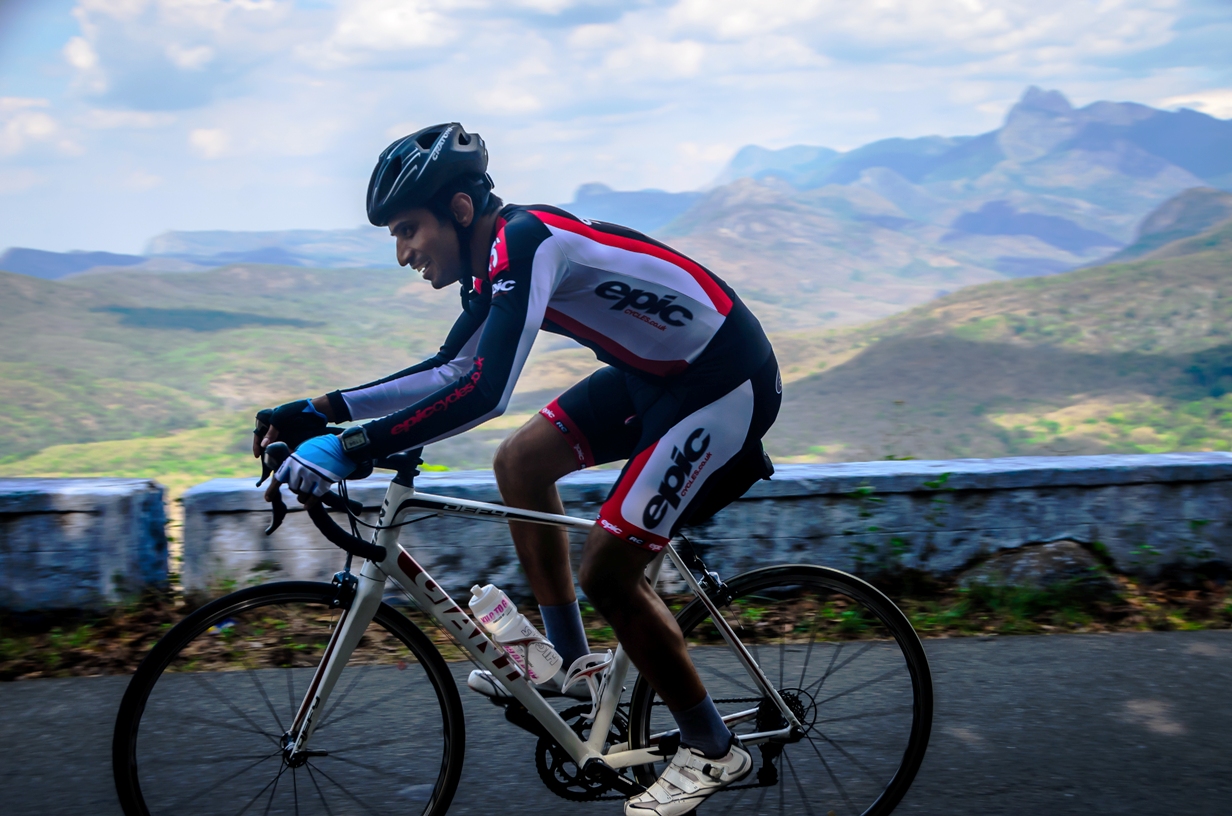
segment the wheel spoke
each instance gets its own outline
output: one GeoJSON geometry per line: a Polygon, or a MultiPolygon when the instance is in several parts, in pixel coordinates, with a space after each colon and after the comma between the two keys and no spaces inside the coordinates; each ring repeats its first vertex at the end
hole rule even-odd
{"type": "Polygon", "coordinates": [[[277,746],[279,736],[262,730],[258,724],[236,706],[220,692],[199,673],[193,673],[192,678],[234,713],[250,724],[256,732],[265,736],[277,746]]]}
{"type": "Polygon", "coordinates": [[[815,613],[811,618],[808,644],[806,650],[805,657],[798,686],[803,687],[815,640],[817,622],[819,616],[815,613]]]}
{"type": "Polygon", "coordinates": [[[321,725],[325,724],[340,705],[344,702],[367,672],[371,669],[371,665],[368,664],[361,667],[343,692],[323,716],[321,721],[321,725]]]}
{"type": "Polygon", "coordinates": [[[813,749],[826,771],[836,789],[847,804],[850,811],[854,814],[858,814],[862,812],[857,808],[831,768],[829,764],[816,745],[811,740],[809,744],[813,749]]]}
{"type": "Polygon", "coordinates": [[[328,816],[333,816],[333,812],[321,788],[314,775],[310,764],[305,764],[305,768],[314,787],[328,816]]]}
{"type": "MultiPolygon", "coordinates": [[[[851,754],[836,741],[822,733],[818,732],[819,736],[828,744],[838,751],[853,764],[871,777],[875,778],[877,774],[862,763],[851,754]]],[[[814,742],[812,735],[806,735],[810,742],[814,742]]]]}
{"type": "MultiPolygon", "coordinates": [[[[827,678],[836,674],[861,656],[869,651],[876,646],[876,642],[869,642],[862,647],[854,654],[849,657],[829,671],[813,685],[818,685],[820,691],[820,684],[824,682],[827,678]]],[[[811,690],[812,686],[805,690],[811,690]]]]}
{"type": "Polygon", "coordinates": [[[360,799],[331,776],[322,768],[316,766],[315,771],[336,787],[347,797],[370,813],[380,815],[369,804],[360,799]]]}
{"type": "Polygon", "coordinates": [[[265,690],[263,684],[260,680],[257,670],[250,670],[247,673],[263,700],[267,708],[277,724],[281,733],[285,733],[286,729],[282,724],[269,696],[265,690]]]}
{"type": "MultiPolygon", "coordinates": [[[[789,771],[806,810],[810,816],[814,813],[813,809],[806,796],[803,787],[789,755],[785,751],[782,756],[787,765],[789,771]]],[[[780,797],[781,801],[785,800],[785,797],[780,797]]]]}
{"type": "Polygon", "coordinates": [[[818,707],[857,691],[881,682],[890,677],[901,672],[899,668],[895,667],[872,679],[866,681],[816,703],[818,707]]]}
{"type": "Polygon", "coordinates": [[[175,801],[167,810],[171,813],[178,812],[183,804],[192,801],[197,800],[213,792],[224,785],[233,782],[239,777],[255,768],[269,759],[281,755],[280,751],[256,760],[233,774],[226,775],[222,778],[204,788],[195,791],[175,801]]]}

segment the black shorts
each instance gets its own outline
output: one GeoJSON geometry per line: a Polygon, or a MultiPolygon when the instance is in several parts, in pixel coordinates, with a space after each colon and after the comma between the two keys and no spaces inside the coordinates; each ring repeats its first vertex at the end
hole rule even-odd
{"type": "Polygon", "coordinates": [[[665,387],[608,366],[575,385],[539,412],[562,432],[576,454],[578,469],[623,459],[629,459],[601,510],[597,522],[609,532],[651,551],[660,551],[707,495],[738,475],[732,470],[746,466],[752,453],[760,464],[760,441],[778,415],[782,388],[777,363],[772,354],[747,380],[722,383],[691,381],[688,374],[665,387]]]}

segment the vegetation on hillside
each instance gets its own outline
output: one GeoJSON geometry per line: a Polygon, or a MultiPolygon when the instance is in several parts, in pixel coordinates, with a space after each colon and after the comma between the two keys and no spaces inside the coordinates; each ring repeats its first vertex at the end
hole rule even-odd
{"type": "Polygon", "coordinates": [[[897,316],[845,331],[792,334],[775,344],[794,353],[784,370],[793,383],[769,444],[782,457],[846,460],[902,456],[921,458],[984,457],[1026,454],[1126,453],[1232,449],[1232,242],[1232,220],[1158,250],[1153,259],[1115,264],[1048,277],[974,286],[897,316]]]}

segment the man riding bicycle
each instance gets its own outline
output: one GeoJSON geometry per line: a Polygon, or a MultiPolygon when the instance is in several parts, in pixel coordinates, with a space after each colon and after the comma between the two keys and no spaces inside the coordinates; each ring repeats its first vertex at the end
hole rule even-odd
{"type": "MultiPolygon", "coordinates": [[[[317,496],[371,460],[459,434],[503,413],[539,330],[573,337],[607,365],[559,396],[499,446],[493,466],[503,501],[513,507],[564,514],[555,482],[570,471],[628,459],[585,543],[578,583],[609,623],[634,664],[665,702],[680,727],[681,748],[655,784],[626,802],[625,814],[683,815],[717,790],[745,777],[753,767],[749,753],[724,723],[696,673],[677,622],[644,577],[644,569],[684,523],[701,519],[767,473],[760,441],[773,422],[781,402],[781,382],[773,351],[758,321],[726,284],[691,259],[631,229],[581,219],[554,207],[506,205],[493,194],[485,144],[456,123],[430,127],[392,143],[379,157],[366,193],[369,220],[395,236],[398,263],[416,269],[437,290],[460,282],[463,310],[434,358],[374,382],[259,413],[253,454],[278,438],[307,438],[275,475],[303,497],[317,496]],[[336,436],[324,434],[326,423],[371,420],[336,436]]],[[[574,672],[591,658],[574,590],[566,531],[553,527],[511,521],[515,548],[543,616],[547,637],[574,672]]],[[[508,694],[487,672],[474,671],[468,686],[493,698],[508,694]]],[[[570,673],[564,670],[543,687],[559,692],[570,673]]]]}

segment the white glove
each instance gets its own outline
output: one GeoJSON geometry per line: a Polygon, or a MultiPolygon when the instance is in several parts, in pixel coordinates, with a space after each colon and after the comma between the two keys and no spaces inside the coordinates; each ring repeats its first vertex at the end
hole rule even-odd
{"type": "Polygon", "coordinates": [[[300,495],[309,494],[321,496],[328,492],[332,484],[342,480],[355,470],[356,465],[343,452],[342,444],[336,436],[324,435],[307,440],[281,465],[274,476],[278,481],[290,487],[292,491],[300,495]]]}

